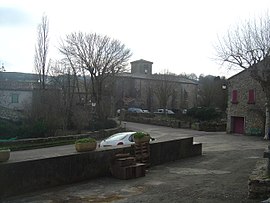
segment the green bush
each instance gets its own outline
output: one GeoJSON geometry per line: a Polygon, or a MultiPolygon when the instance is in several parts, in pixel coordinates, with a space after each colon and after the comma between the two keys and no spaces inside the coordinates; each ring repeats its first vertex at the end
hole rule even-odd
{"type": "Polygon", "coordinates": [[[215,132],[222,131],[226,131],[226,123],[211,121],[203,121],[205,122],[201,122],[200,125],[200,130],[208,132],[215,132]]]}
{"type": "Polygon", "coordinates": [[[90,123],[90,127],[89,125],[90,130],[96,131],[97,130],[106,129],[113,128],[117,127],[117,124],[115,120],[107,119],[105,120],[96,120],[90,123]]]}
{"type": "Polygon", "coordinates": [[[221,112],[217,111],[215,108],[207,107],[194,107],[196,108],[192,108],[187,111],[187,115],[197,120],[202,121],[207,121],[216,119],[221,117],[222,116],[221,112]]]}
{"type": "Polygon", "coordinates": [[[0,138],[1,140],[8,139],[12,138],[17,137],[17,134],[19,127],[21,124],[17,122],[15,122],[4,120],[0,120],[0,138]]]}
{"type": "Polygon", "coordinates": [[[92,143],[97,141],[93,138],[82,138],[77,140],[76,140],[75,144],[84,143],[90,143],[88,142],[92,143]]]}
{"type": "Polygon", "coordinates": [[[149,136],[149,134],[142,132],[137,132],[134,134],[133,135],[135,139],[140,139],[146,136],[149,136]]]}
{"type": "Polygon", "coordinates": [[[49,131],[46,123],[42,120],[39,120],[33,123],[28,123],[28,122],[21,125],[17,133],[19,138],[25,138],[42,137],[46,137],[46,136],[49,131]]]}

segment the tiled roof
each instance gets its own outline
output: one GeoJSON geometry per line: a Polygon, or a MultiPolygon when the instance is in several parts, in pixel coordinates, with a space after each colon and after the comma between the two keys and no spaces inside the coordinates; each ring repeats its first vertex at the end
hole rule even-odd
{"type": "MultiPolygon", "coordinates": [[[[132,78],[137,79],[154,80],[162,80],[162,75],[156,74],[151,75],[143,74],[138,74],[124,73],[120,73],[116,76],[121,77],[132,78]]],[[[195,81],[182,77],[178,76],[170,75],[169,78],[170,76],[169,80],[175,82],[189,84],[193,84],[195,85],[199,84],[195,81]]]]}
{"type": "Polygon", "coordinates": [[[136,63],[143,62],[152,63],[153,65],[153,62],[142,59],[138,60],[130,62],[131,63],[136,63]]]}
{"type": "Polygon", "coordinates": [[[13,81],[1,81],[0,79],[0,90],[9,90],[26,91],[32,91],[35,87],[36,89],[38,85],[37,83],[29,82],[13,81]]]}

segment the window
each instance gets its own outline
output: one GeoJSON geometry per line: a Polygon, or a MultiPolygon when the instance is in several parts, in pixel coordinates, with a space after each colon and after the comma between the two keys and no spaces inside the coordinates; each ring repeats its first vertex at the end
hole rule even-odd
{"type": "Polygon", "coordinates": [[[255,104],[255,93],[254,89],[250,89],[252,90],[249,90],[248,99],[248,104],[255,104]]]}
{"type": "Polygon", "coordinates": [[[17,94],[12,94],[11,97],[11,102],[14,103],[19,103],[19,95],[17,94]]]}
{"type": "Polygon", "coordinates": [[[237,104],[238,103],[238,99],[237,96],[238,98],[238,94],[237,90],[233,90],[232,93],[232,101],[230,101],[234,104],[237,104]]]}

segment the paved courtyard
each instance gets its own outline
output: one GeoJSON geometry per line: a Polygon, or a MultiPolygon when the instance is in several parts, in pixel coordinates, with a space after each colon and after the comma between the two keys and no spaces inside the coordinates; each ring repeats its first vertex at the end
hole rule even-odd
{"type": "MultiPolygon", "coordinates": [[[[7,199],[3,202],[37,202],[44,203],[79,202],[184,202],[242,202],[261,202],[258,200],[251,200],[247,199],[247,194],[248,190],[247,186],[248,177],[258,160],[262,158],[264,150],[270,142],[266,141],[259,137],[254,137],[239,135],[228,135],[224,133],[210,133],[198,131],[179,129],[132,123],[126,123],[127,128],[138,131],[144,131],[148,132],[157,139],[162,139],[166,136],[179,137],[194,137],[194,141],[203,143],[203,156],[185,159],[153,167],[148,170],[146,176],[141,178],[129,180],[120,180],[110,177],[106,177],[70,185],[61,186],[31,193],[7,199]]],[[[30,153],[25,152],[21,153],[19,152],[13,157],[22,158],[30,153]]],[[[59,153],[65,151],[74,146],[58,147],[59,153]]],[[[35,154],[41,153],[46,154],[46,149],[41,151],[37,150],[35,154]]],[[[47,148],[47,156],[52,151],[47,148]]]]}

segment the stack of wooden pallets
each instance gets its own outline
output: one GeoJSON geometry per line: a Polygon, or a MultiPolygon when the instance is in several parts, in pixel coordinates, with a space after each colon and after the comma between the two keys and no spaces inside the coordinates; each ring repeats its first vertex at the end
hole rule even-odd
{"type": "Polygon", "coordinates": [[[131,146],[133,146],[136,160],[137,163],[142,163],[146,165],[146,167],[149,167],[150,165],[150,147],[149,142],[143,142],[139,143],[135,143],[134,145],[131,146]]]}
{"type": "Polygon", "coordinates": [[[136,163],[136,160],[134,156],[130,156],[130,154],[117,154],[112,164],[111,165],[111,172],[114,177],[121,179],[129,179],[136,178],[140,177],[145,176],[145,167],[146,165],[142,163],[136,163]]]}

